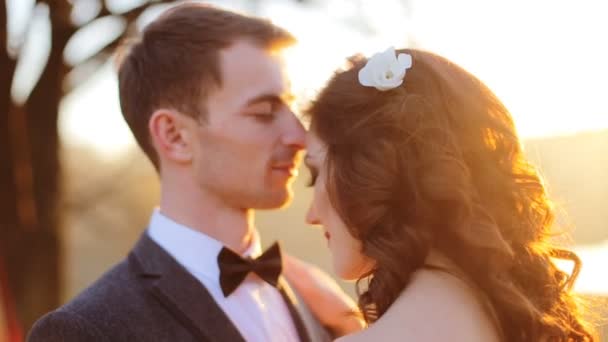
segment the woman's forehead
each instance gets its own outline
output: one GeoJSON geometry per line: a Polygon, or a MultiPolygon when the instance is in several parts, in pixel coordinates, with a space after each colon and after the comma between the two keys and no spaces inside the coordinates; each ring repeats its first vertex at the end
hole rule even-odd
{"type": "Polygon", "coordinates": [[[319,154],[324,154],[326,150],[326,146],[322,140],[311,130],[309,130],[306,137],[306,144],[307,156],[309,155],[316,158],[319,154]]]}

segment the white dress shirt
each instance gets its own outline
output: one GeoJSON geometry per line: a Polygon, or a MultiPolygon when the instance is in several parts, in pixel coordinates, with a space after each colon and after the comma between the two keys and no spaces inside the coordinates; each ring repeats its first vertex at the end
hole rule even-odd
{"type": "MultiPolygon", "coordinates": [[[[240,286],[226,298],[224,296],[219,283],[219,268],[217,262],[217,256],[223,247],[222,243],[202,233],[178,223],[156,210],[152,215],[148,231],[149,237],[158,244],[201,283],[209,292],[219,306],[234,324],[246,341],[251,342],[273,341],[280,342],[298,342],[299,338],[287,306],[278,290],[251,272],[240,286]]],[[[256,230],[251,245],[242,256],[249,256],[255,258],[262,254],[259,235],[256,230]]]]}

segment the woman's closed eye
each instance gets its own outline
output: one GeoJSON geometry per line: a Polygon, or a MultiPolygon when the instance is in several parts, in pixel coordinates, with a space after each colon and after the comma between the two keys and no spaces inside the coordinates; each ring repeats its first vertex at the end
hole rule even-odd
{"type": "Polygon", "coordinates": [[[308,169],[310,174],[309,182],[308,180],[307,185],[309,187],[313,187],[315,184],[318,176],[318,172],[317,171],[314,167],[310,167],[309,165],[308,169]]]}

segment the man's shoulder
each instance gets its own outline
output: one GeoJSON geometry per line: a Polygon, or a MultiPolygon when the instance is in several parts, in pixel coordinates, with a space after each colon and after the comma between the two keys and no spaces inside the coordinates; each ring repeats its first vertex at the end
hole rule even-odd
{"type": "Polygon", "coordinates": [[[57,341],[111,341],[110,337],[106,336],[90,321],[76,313],[72,312],[65,308],[60,309],[50,312],[45,315],[36,322],[32,328],[27,339],[28,342],[48,341],[52,342],[57,341]]]}
{"type": "Polygon", "coordinates": [[[28,337],[28,341],[111,341],[110,337],[103,335],[101,327],[110,320],[115,319],[120,315],[121,308],[128,307],[131,302],[137,298],[135,287],[135,277],[129,270],[128,260],[123,260],[108,271],[73,299],[61,307],[41,317],[33,326],[28,337]]]}
{"type": "Polygon", "coordinates": [[[111,306],[115,304],[125,305],[137,298],[136,294],[142,291],[140,286],[138,285],[137,276],[130,268],[128,260],[126,259],[114,266],[64,306],[71,311],[83,314],[91,309],[111,306]]]}
{"type": "Polygon", "coordinates": [[[137,276],[130,268],[129,261],[125,259],[113,267],[69,302],[39,319],[32,328],[28,341],[80,340],[107,341],[101,331],[109,331],[107,327],[120,325],[129,320],[129,315],[133,315],[134,312],[146,310],[147,298],[142,287],[138,284],[137,276]]]}

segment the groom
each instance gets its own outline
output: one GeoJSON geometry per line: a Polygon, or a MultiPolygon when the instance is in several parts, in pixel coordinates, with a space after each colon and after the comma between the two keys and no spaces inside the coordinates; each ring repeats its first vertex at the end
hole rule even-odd
{"type": "Polygon", "coordinates": [[[152,215],[148,228],[127,258],[103,276],[71,302],[41,318],[30,332],[29,341],[324,341],[330,338],[281,274],[280,248],[276,244],[264,253],[254,224],[253,209],[273,209],[287,205],[292,197],[291,184],[295,177],[304,147],[305,131],[290,108],[291,95],[281,56],[282,49],[296,41],[289,33],[265,20],[238,14],[205,5],[190,3],[172,8],[147,27],[138,41],[132,43],[122,57],[118,70],[120,101],[123,114],[138,143],[157,169],[161,184],[160,207],[152,215]]]}

